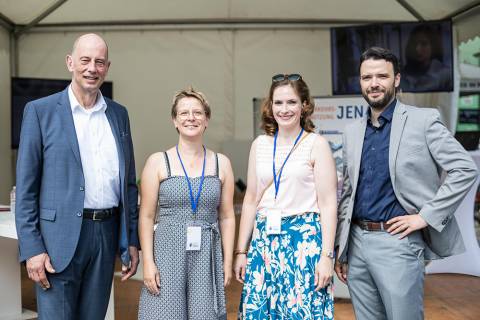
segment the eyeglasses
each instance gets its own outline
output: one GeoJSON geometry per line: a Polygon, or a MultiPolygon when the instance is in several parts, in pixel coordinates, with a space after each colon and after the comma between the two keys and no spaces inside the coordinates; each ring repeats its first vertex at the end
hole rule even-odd
{"type": "Polygon", "coordinates": [[[279,82],[284,80],[295,81],[302,79],[301,75],[299,74],[277,74],[272,77],[272,82],[279,82]]]}
{"type": "Polygon", "coordinates": [[[202,119],[205,115],[204,111],[194,110],[192,112],[186,111],[182,111],[177,114],[177,117],[182,120],[188,119],[190,116],[191,115],[196,119],[202,119]]]}

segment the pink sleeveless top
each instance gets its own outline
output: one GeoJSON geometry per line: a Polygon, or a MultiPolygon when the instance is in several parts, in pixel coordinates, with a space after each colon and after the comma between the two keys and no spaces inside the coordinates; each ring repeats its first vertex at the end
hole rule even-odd
{"type": "MultiPolygon", "coordinates": [[[[275,188],[273,182],[265,191],[262,198],[257,207],[257,211],[260,216],[265,216],[270,208],[277,208],[282,210],[282,216],[288,216],[299,215],[308,212],[320,212],[317,202],[317,195],[315,185],[313,168],[311,160],[311,153],[316,136],[313,132],[308,135],[293,152],[285,165],[280,181],[280,185],[276,201],[275,200],[275,188]]],[[[256,149],[256,176],[257,194],[258,196],[273,179],[273,137],[262,135],[257,138],[256,149]]],[[[277,173],[293,145],[277,145],[276,160],[276,166],[277,173]]]]}

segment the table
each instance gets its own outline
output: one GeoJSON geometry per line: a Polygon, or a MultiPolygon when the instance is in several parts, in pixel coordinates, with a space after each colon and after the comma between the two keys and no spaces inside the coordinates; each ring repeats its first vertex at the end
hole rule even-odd
{"type": "Polygon", "coordinates": [[[0,212],[0,282],[2,285],[0,292],[0,319],[5,320],[30,319],[38,317],[36,313],[22,308],[21,299],[21,280],[20,267],[18,261],[18,244],[13,213],[8,212],[0,212]]]}
{"type": "MultiPolygon", "coordinates": [[[[22,320],[36,318],[37,313],[22,308],[21,299],[21,280],[20,267],[18,261],[18,240],[15,225],[15,219],[14,214],[8,212],[0,212],[0,283],[2,286],[0,292],[0,319],[5,320],[22,320]]],[[[114,320],[114,304],[113,283],[109,302],[109,306],[105,320],[114,320]]]]}
{"type": "MultiPolygon", "coordinates": [[[[474,205],[475,197],[480,180],[478,177],[475,183],[466,196],[455,213],[456,218],[465,244],[466,250],[463,254],[452,256],[439,260],[432,260],[426,267],[426,273],[455,273],[471,275],[480,277],[480,249],[476,235],[474,225],[474,205]]],[[[480,150],[479,150],[469,152],[476,164],[479,169],[480,167],[480,150]]]]}

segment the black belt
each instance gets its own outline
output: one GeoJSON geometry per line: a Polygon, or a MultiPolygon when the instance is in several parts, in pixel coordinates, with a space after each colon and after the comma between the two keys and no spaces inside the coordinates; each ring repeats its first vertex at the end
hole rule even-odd
{"type": "Polygon", "coordinates": [[[108,219],[117,214],[119,210],[117,206],[113,208],[103,209],[89,209],[87,208],[83,210],[83,218],[86,219],[90,219],[96,221],[100,221],[108,219]]]}

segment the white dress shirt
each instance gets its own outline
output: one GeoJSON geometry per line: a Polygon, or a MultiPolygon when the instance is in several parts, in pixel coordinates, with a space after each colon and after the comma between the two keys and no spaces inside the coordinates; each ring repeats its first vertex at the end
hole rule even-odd
{"type": "Polygon", "coordinates": [[[120,195],[119,161],[116,144],[113,133],[105,113],[107,106],[102,94],[99,92],[94,106],[90,109],[86,109],[80,105],[73,92],[70,85],[68,91],[69,97],[79,148],[85,183],[85,189],[84,208],[97,209],[102,209],[115,207],[119,205],[120,195]]]}

